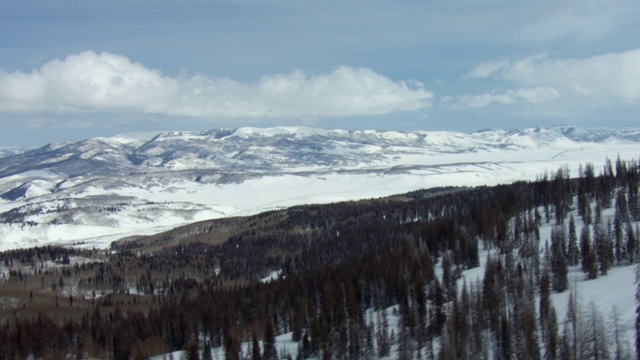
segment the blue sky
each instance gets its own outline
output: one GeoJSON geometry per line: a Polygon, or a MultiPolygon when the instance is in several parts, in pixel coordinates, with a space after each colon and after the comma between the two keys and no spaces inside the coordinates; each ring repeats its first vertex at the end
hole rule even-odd
{"type": "Polygon", "coordinates": [[[640,10],[636,0],[606,1],[510,1],[494,0],[410,1],[189,1],[0,1],[0,146],[27,146],[135,131],[208,129],[222,127],[300,125],[326,128],[471,131],[487,128],[515,128],[561,124],[584,126],[637,126],[640,103],[640,10]]]}

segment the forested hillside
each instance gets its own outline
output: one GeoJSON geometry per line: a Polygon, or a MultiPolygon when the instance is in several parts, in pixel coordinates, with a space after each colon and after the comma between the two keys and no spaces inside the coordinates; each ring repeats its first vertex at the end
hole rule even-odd
{"type": "Polygon", "coordinates": [[[622,331],[614,320],[613,331],[606,331],[602,316],[595,310],[585,313],[569,304],[567,318],[558,318],[550,297],[552,293],[570,291],[569,269],[581,269],[588,280],[604,276],[614,267],[634,265],[640,257],[640,162],[618,160],[599,170],[587,163],[574,178],[565,167],[532,181],[490,187],[433,189],[381,199],[291,208],[248,217],[201,222],[161,234],[118,241],[106,252],[49,247],[2,252],[0,359],[35,358],[91,357],[120,359],[143,358],[182,349],[189,358],[211,358],[213,348],[222,348],[226,359],[276,359],[282,357],[329,359],[623,359],[636,357],[633,344],[627,346],[615,335],[622,331]],[[284,349],[275,341],[279,334],[289,334],[298,347],[295,352],[284,349]],[[480,280],[461,278],[464,271],[482,265],[480,280]],[[541,228],[554,226],[548,237],[541,228]]]}

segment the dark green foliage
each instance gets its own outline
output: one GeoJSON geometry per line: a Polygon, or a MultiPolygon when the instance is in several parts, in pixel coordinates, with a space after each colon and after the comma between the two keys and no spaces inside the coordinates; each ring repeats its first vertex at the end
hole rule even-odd
{"type": "Polygon", "coordinates": [[[553,290],[557,292],[562,292],[568,288],[568,275],[567,261],[565,255],[564,246],[566,243],[566,236],[564,227],[560,226],[551,231],[551,246],[550,250],[551,252],[550,265],[552,277],[551,285],[553,290]]]}
{"type": "Polygon", "coordinates": [[[571,216],[569,224],[568,240],[567,255],[567,261],[569,266],[577,266],[580,262],[580,250],[578,246],[578,241],[576,227],[575,222],[573,216],[571,216]]]}
{"type": "Polygon", "coordinates": [[[590,230],[588,226],[583,226],[581,234],[581,241],[582,271],[586,274],[588,279],[593,279],[597,278],[598,274],[598,270],[597,257],[595,251],[592,250],[591,234],[590,230]]]}
{"type": "Polygon", "coordinates": [[[277,360],[278,358],[276,346],[276,334],[273,322],[272,322],[270,317],[268,317],[265,327],[263,341],[263,348],[264,346],[262,357],[263,360],[277,360]]]}

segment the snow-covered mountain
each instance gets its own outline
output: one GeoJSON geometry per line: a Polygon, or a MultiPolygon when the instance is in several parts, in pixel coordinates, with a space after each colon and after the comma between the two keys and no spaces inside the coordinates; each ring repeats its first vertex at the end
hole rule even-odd
{"type": "Polygon", "coordinates": [[[585,129],[563,126],[514,130],[486,130],[470,133],[417,131],[413,132],[327,130],[297,127],[223,129],[199,132],[173,132],[134,134],[49,145],[27,152],[0,152],[0,249],[56,243],[81,242],[90,246],[106,246],[111,240],[128,235],[154,232],[197,220],[254,213],[274,208],[305,203],[328,202],[372,197],[437,186],[466,186],[491,184],[532,178],[566,165],[575,173],[580,163],[591,162],[598,166],[607,158],[637,159],[640,154],[640,128],[616,129],[585,129]]]}

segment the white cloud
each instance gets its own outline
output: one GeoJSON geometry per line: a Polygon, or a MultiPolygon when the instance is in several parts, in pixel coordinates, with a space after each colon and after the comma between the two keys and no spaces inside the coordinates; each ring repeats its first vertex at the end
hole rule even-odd
{"type": "Polygon", "coordinates": [[[468,108],[475,109],[489,106],[494,103],[505,104],[511,104],[522,101],[533,104],[543,103],[554,99],[560,96],[560,94],[558,90],[554,88],[542,87],[534,87],[532,88],[521,88],[508,90],[502,93],[489,93],[477,95],[465,95],[454,101],[452,107],[457,108],[468,108]]]}
{"type": "Polygon", "coordinates": [[[535,86],[558,89],[561,93],[578,97],[586,97],[589,101],[610,103],[615,102],[635,104],[640,103],[640,49],[635,49],[626,52],[605,54],[581,59],[551,59],[546,53],[513,61],[505,60],[481,64],[468,73],[468,77],[481,78],[490,78],[509,82],[524,86],[535,86]]]}
{"type": "Polygon", "coordinates": [[[255,83],[243,83],[224,77],[212,78],[201,75],[189,77],[169,77],[120,55],[88,51],[68,56],[63,60],[54,60],[30,72],[7,72],[0,69],[0,112],[11,113],[68,113],[114,111],[211,118],[311,117],[384,114],[397,111],[422,109],[429,106],[433,94],[418,83],[395,82],[369,69],[343,66],[327,74],[311,75],[298,70],[288,74],[265,76],[255,83]]]}

